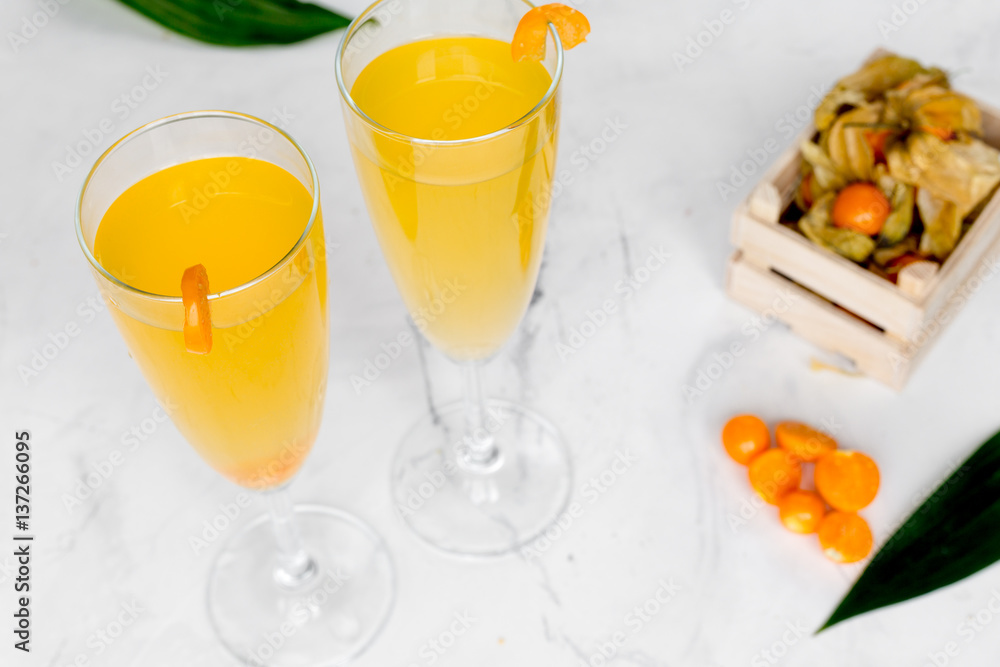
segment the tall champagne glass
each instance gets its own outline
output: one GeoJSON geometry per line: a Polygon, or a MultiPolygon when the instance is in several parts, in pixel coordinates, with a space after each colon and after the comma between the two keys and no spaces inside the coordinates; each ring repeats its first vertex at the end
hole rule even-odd
{"type": "Polygon", "coordinates": [[[572,479],[568,453],[557,431],[545,420],[518,403],[486,398],[480,379],[481,365],[498,351],[518,327],[534,292],[544,245],[554,173],[563,52],[557,34],[550,28],[545,61],[514,63],[509,44],[520,18],[532,6],[522,0],[383,0],[367,8],[347,30],[338,52],[336,71],[352,155],[370,217],[393,278],[417,328],[436,347],[461,366],[465,381],[465,400],[436,407],[404,437],[392,466],[391,488],[397,512],[422,539],[447,552],[477,556],[508,554],[539,535],[565,509],[572,479]]]}
{"type": "Polygon", "coordinates": [[[221,641],[245,664],[310,666],[341,664],[364,649],[383,626],[394,597],[393,569],[382,541],[364,522],[343,511],[317,506],[292,507],[286,489],[314,443],[320,425],[327,379],[329,340],[325,244],[317,175],[306,153],[282,130],[252,117],[234,113],[210,111],[173,115],[145,126],[124,137],[99,158],[83,185],[75,223],[80,244],[129,352],[180,431],[210,466],[239,486],[261,492],[271,512],[252,521],[229,539],[214,561],[208,585],[208,614],[221,641]],[[182,278],[187,268],[200,264],[206,269],[208,298],[202,305],[182,299],[182,278]],[[210,323],[210,335],[190,341],[185,324],[193,317],[210,323]]]}

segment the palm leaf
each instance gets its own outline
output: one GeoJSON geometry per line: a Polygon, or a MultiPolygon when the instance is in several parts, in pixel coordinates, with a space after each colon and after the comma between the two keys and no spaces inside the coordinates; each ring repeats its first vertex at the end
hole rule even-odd
{"type": "Polygon", "coordinates": [[[124,4],[178,33],[203,42],[228,46],[247,46],[269,44],[286,44],[301,41],[349,25],[350,19],[320,6],[295,0],[118,0],[124,4]]]}

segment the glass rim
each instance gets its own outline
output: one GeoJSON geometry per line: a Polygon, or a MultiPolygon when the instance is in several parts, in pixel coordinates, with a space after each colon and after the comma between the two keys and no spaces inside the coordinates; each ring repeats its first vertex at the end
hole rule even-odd
{"type": "MultiPolygon", "coordinates": [[[[562,76],[564,60],[564,50],[559,36],[552,23],[548,22],[547,29],[553,40],[556,51],[556,65],[550,86],[537,104],[514,122],[494,132],[463,139],[449,140],[438,140],[417,138],[381,125],[361,110],[346,87],[343,74],[343,57],[347,43],[371,17],[379,6],[392,0],[375,0],[349,24],[338,48],[335,60],[335,71],[338,88],[342,99],[355,114],[372,129],[382,134],[414,144],[436,147],[459,146],[488,140],[502,136],[531,121],[548,103],[556,93],[562,76]]],[[[536,6],[528,0],[519,0],[530,9],[536,6]]]]}
{"type": "Polygon", "coordinates": [[[318,175],[312,162],[305,150],[287,133],[277,126],[254,116],[237,112],[220,110],[204,110],[177,113],[147,123],[129,132],[116,141],[98,157],[83,182],[75,211],[75,223],[77,239],[90,265],[106,280],[115,286],[146,299],[164,303],[183,303],[183,297],[163,295],[145,291],[128,284],[110,273],[95,257],[84,237],[82,207],[89,184],[99,168],[119,147],[145,133],[173,123],[202,118],[226,118],[246,121],[276,132],[290,143],[307,165],[312,183],[312,207],[305,229],[292,248],[272,266],[251,280],[226,290],[209,294],[207,298],[212,301],[237,294],[256,286],[276,273],[291,260],[304,244],[310,233],[318,216],[320,195],[318,175]]]}

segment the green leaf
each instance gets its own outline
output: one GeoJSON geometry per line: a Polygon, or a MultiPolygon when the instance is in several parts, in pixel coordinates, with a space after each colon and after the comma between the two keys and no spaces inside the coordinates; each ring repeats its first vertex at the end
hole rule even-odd
{"type": "Polygon", "coordinates": [[[317,5],[290,0],[118,0],[124,4],[178,33],[203,42],[228,46],[244,46],[293,43],[344,27],[350,23],[350,19],[317,5]]]}
{"type": "Polygon", "coordinates": [[[907,520],[883,546],[824,625],[821,631],[847,619],[869,611],[914,598],[961,580],[1000,560],[1000,431],[987,441],[952,474],[907,520]]]}

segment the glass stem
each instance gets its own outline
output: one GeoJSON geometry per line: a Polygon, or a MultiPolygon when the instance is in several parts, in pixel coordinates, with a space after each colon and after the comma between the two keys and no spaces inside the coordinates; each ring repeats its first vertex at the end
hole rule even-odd
{"type": "Polygon", "coordinates": [[[296,589],[311,581],[317,575],[318,569],[314,561],[305,551],[295,518],[293,506],[286,486],[282,487],[264,493],[267,499],[278,550],[278,561],[274,573],[275,581],[281,586],[288,589],[296,589]]]}
{"type": "Polygon", "coordinates": [[[465,426],[462,447],[458,460],[467,470],[483,473],[491,472],[501,465],[501,457],[494,436],[499,424],[487,424],[487,403],[482,387],[480,364],[473,361],[463,363],[465,394],[465,426]]]}

